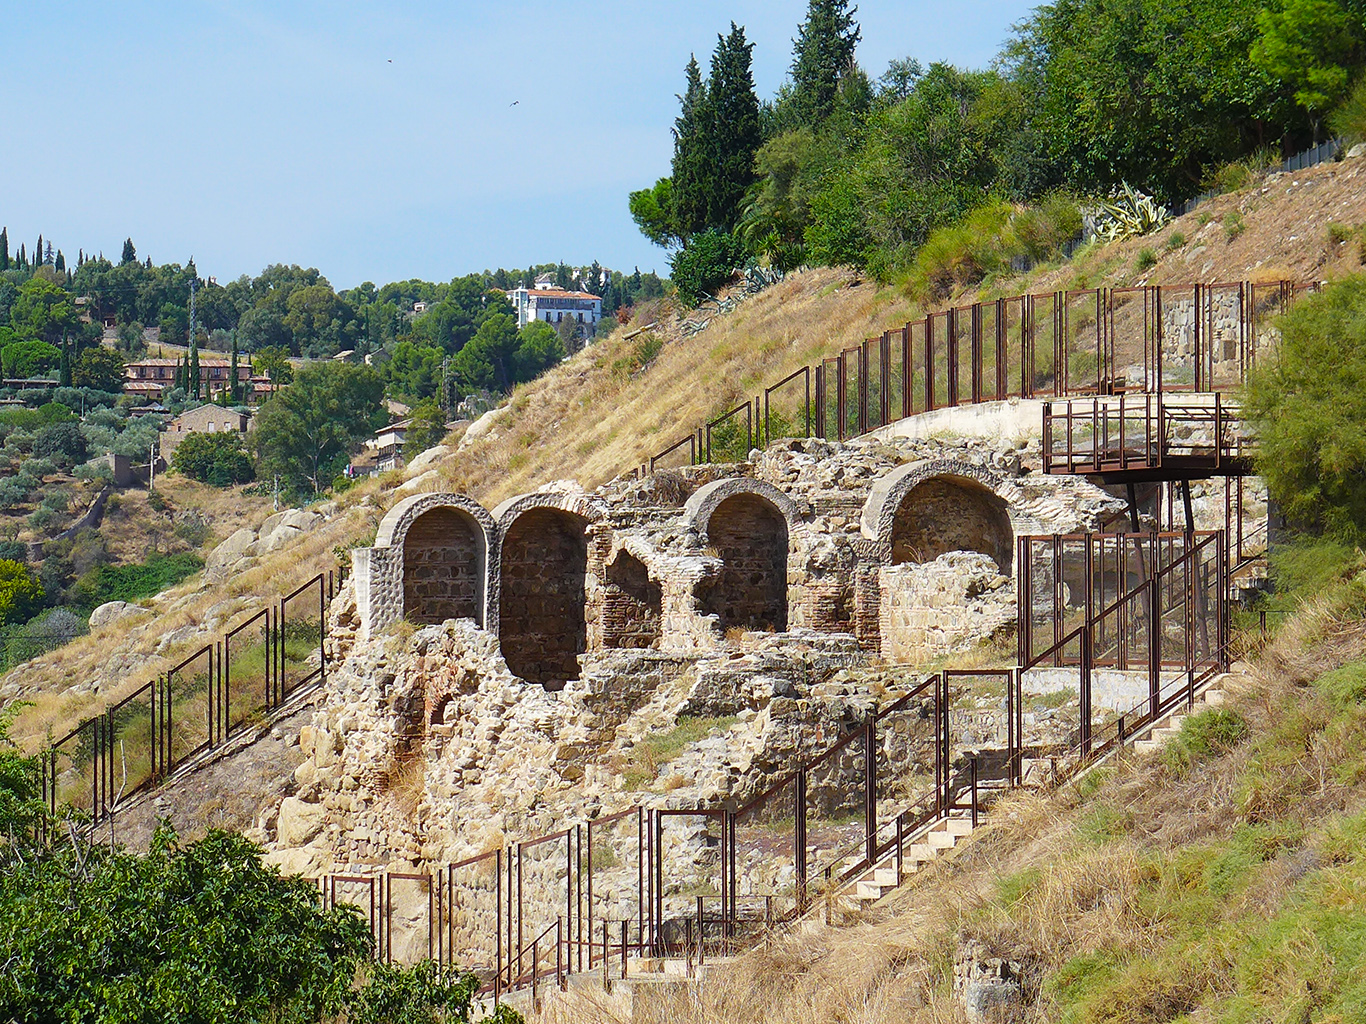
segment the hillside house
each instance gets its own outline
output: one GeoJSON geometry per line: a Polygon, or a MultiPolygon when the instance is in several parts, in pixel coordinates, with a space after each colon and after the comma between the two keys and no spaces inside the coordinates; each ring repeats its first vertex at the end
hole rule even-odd
{"type": "Polygon", "coordinates": [[[175,449],[189,434],[197,432],[234,432],[245,436],[250,422],[250,414],[211,404],[206,404],[185,412],[171,421],[161,439],[161,455],[169,460],[175,449]]]}
{"type": "Polygon", "coordinates": [[[566,318],[577,321],[591,332],[602,316],[602,298],[587,292],[566,290],[553,287],[542,288],[538,279],[536,288],[516,288],[505,293],[517,314],[519,329],[526,326],[531,320],[541,320],[556,326],[566,318]]]}
{"type": "MultiPolygon", "coordinates": [[[[165,391],[172,387],[180,360],[172,358],[144,358],[127,363],[125,369],[126,379],[124,393],[135,394],[150,400],[159,400],[165,391]]],[[[231,372],[231,359],[200,354],[199,365],[201,387],[209,397],[228,389],[231,372]]],[[[245,385],[253,379],[249,357],[240,360],[237,369],[238,381],[245,385]]]]}

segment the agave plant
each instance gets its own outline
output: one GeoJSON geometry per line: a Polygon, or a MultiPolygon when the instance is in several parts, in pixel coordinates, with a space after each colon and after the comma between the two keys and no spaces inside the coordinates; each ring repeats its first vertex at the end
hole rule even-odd
{"type": "Polygon", "coordinates": [[[1088,212],[1092,235],[1106,241],[1112,241],[1145,235],[1161,228],[1171,220],[1170,212],[1150,196],[1126,183],[1112,190],[1106,199],[1099,200],[1094,208],[1088,212]]]}

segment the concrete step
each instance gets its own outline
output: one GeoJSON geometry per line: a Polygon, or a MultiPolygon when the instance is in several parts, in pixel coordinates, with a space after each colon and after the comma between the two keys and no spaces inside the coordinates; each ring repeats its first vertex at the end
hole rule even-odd
{"type": "Polygon", "coordinates": [[[860,900],[875,901],[881,899],[883,895],[895,887],[895,885],[884,886],[875,882],[865,881],[858,881],[855,886],[855,894],[860,900]]]}
{"type": "Polygon", "coordinates": [[[907,864],[928,862],[934,860],[938,854],[937,849],[927,842],[907,845],[903,847],[903,858],[907,864]]]}
{"type": "Polygon", "coordinates": [[[973,830],[971,818],[949,818],[944,824],[944,830],[958,837],[964,837],[970,835],[973,830]]]}
{"type": "Polygon", "coordinates": [[[1134,742],[1133,747],[1134,752],[1140,755],[1146,756],[1156,752],[1162,748],[1163,743],[1159,741],[1147,739],[1141,739],[1134,742]]]}
{"type": "Polygon", "coordinates": [[[1221,689],[1209,689],[1203,694],[1202,699],[1207,706],[1214,707],[1218,707],[1222,705],[1226,702],[1228,697],[1227,692],[1221,689]]]}
{"type": "Polygon", "coordinates": [[[875,868],[871,873],[871,877],[866,877],[867,880],[881,886],[894,886],[899,884],[899,879],[896,867],[894,865],[889,867],[883,867],[875,868]]]}
{"type": "Polygon", "coordinates": [[[950,832],[944,831],[930,831],[925,837],[928,845],[933,849],[940,850],[949,849],[953,848],[956,843],[958,837],[950,832]]]}

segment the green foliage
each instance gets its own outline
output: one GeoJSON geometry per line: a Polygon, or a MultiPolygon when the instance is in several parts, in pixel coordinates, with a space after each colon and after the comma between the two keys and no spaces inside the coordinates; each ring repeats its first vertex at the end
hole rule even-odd
{"type": "Polygon", "coordinates": [[[87,457],[87,443],[78,423],[68,421],[54,424],[42,428],[34,439],[33,452],[35,456],[49,458],[68,466],[73,466],[84,462],[87,457]]]}
{"type": "Polygon", "coordinates": [[[1338,0],[1282,0],[1278,10],[1264,9],[1258,12],[1256,20],[1259,36],[1250,48],[1249,57],[1255,66],[1293,91],[1295,103],[1306,110],[1313,120],[1316,136],[1319,117],[1342,98],[1349,83],[1349,67],[1360,48],[1363,25],[1358,14],[1357,20],[1338,0]]]}
{"type": "Polygon", "coordinates": [[[1149,247],[1144,247],[1138,254],[1135,261],[1135,269],[1141,272],[1153,268],[1157,263],[1157,256],[1154,250],[1149,247]]]}
{"type": "Polygon", "coordinates": [[[1170,252],[1181,248],[1186,242],[1186,238],[1184,234],[1174,230],[1168,237],[1165,244],[1165,249],[1170,252]]]}
{"type": "Polygon", "coordinates": [[[1356,275],[1327,287],[1322,293],[1304,299],[1279,321],[1283,338],[1273,355],[1257,364],[1247,388],[1246,408],[1260,439],[1257,465],[1271,492],[1291,521],[1353,544],[1366,540],[1366,385],[1366,275],[1356,275]]]}
{"type": "Polygon", "coordinates": [[[806,20],[799,27],[794,46],[791,99],[795,115],[804,125],[819,125],[833,113],[842,82],[857,67],[854,61],[855,50],[860,37],[860,30],[853,17],[857,8],[850,10],[848,0],[809,0],[806,20]]]}
{"type": "Polygon", "coordinates": [[[690,304],[695,304],[731,278],[745,257],[744,247],[733,235],[709,229],[693,237],[687,246],[674,255],[671,260],[671,276],[682,300],[690,304]]]}
{"type": "Polygon", "coordinates": [[[441,442],[446,433],[444,412],[435,400],[428,398],[412,409],[409,418],[409,426],[406,433],[403,452],[404,458],[409,460],[441,442]]]}
{"type": "Polygon", "coordinates": [[[1362,75],[1357,81],[1342,102],[1328,117],[1329,125],[1334,133],[1352,145],[1366,140],[1366,75],[1362,75]]]}
{"type": "Polygon", "coordinates": [[[74,597],[81,606],[90,609],[110,601],[119,600],[129,602],[152,596],[188,578],[203,567],[203,560],[190,552],[171,555],[153,555],[143,563],[119,566],[101,565],[84,574],[74,587],[74,597]]]}
{"type": "Polygon", "coordinates": [[[250,481],[254,474],[251,458],[246,449],[241,435],[235,431],[213,432],[196,431],[183,438],[173,451],[172,467],[194,479],[221,487],[250,481]]]}
{"type": "Polygon", "coordinates": [[[421,399],[436,395],[440,387],[444,354],[443,350],[435,346],[421,345],[410,340],[402,340],[395,345],[384,368],[384,374],[396,393],[421,399]]]}
{"type": "Polygon", "coordinates": [[[652,188],[631,192],[627,198],[630,214],[640,230],[651,242],[662,247],[668,247],[682,243],[683,239],[674,212],[672,178],[660,178],[652,188]]]}
{"type": "Polygon", "coordinates": [[[1213,708],[1187,717],[1182,724],[1180,733],[1163,748],[1162,757],[1168,767],[1178,771],[1186,771],[1196,764],[1226,751],[1244,739],[1248,733],[1247,723],[1236,711],[1220,708],[1213,708]]]}
{"type": "Polygon", "coordinates": [[[57,366],[60,359],[60,350],[55,346],[39,340],[11,342],[0,349],[0,364],[3,368],[3,376],[9,378],[31,378],[41,376],[57,366]]]}
{"type": "Polygon", "coordinates": [[[262,477],[278,474],[290,490],[319,492],[341,469],[349,455],[360,440],[383,424],[383,380],[377,370],[367,366],[341,363],[307,365],[299,371],[293,383],[270,399],[258,414],[253,436],[262,477]]]}
{"type": "Polygon", "coordinates": [[[1231,242],[1241,235],[1247,226],[1239,211],[1229,211],[1224,217],[1222,222],[1224,229],[1226,240],[1231,242]]]}
{"type": "Polygon", "coordinates": [[[42,584],[22,562],[8,559],[0,559],[0,625],[26,621],[34,615],[42,604],[45,594],[42,584]]]}
{"type": "Polygon", "coordinates": [[[1099,201],[1095,215],[1095,234],[1103,240],[1110,241],[1142,236],[1158,230],[1170,221],[1170,213],[1151,197],[1123,182],[1118,188],[1112,190],[1108,198],[1099,201]]]}
{"type": "Polygon", "coordinates": [[[279,346],[267,346],[257,350],[252,358],[253,374],[268,376],[273,383],[279,385],[290,384],[293,380],[293,368],[289,360],[288,350],[279,346]]]}
{"type": "Polygon", "coordinates": [[[518,347],[514,357],[514,375],[518,382],[530,381],[565,358],[566,349],[558,333],[547,323],[538,320],[530,322],[519,332],[518,347]]]}

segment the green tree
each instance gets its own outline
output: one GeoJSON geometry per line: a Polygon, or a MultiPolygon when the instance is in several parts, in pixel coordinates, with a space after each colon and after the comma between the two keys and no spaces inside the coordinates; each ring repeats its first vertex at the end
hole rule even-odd
{"type": "Polygon", "coordinates": [[[87,443],[78,423],[72,422],[64,422],[46,426],[34,437],[33,454],[39,458],[50,458],[69,467],[85,462],[87,457],[87,443]]]}
{"type": "Polygon", "coordinates": [[[385,376],[399,393],[414,398],[422,399],[436,395],[440,385],[444,355],[440,348],[404,340],[396,344],[384,369],[385,376]]]}
{"type": "MultiPolygon", "coordinates": [[[[711,172],[711,133],[713,118],[711,104],[694,54],[685,68],[685,91],[680,97],[681,110],[674,127],[674,150],[669,192],[672,232],[684,245],[692,234],[706,229],[711,172]]],[[[655,202],[661,198],[658,183],[655,187],[655,202]]]]}
{"type": "Polygon", "coordinates": [[[3,376],[13,378],[32,378],[47,372],[61,362],[61,352],[57,347],[42,341],[31,340],[12,342],[0,349],[0,363],[3,367],[3,376]]]}
{"type": "Polygon", "coordinates": [[[745,255],[744,247],[733,235],[710,230],[694,237],[686,248],[675,254],[671,261],[672,277],[680,298],[693,305],[731,278],[745,255]]]}
{"type": "Polygon", "coordinates": [[[140,355],[146,351],[146,345],[143,326],[139,321],[121,323],[118,328],[118,335],[119,347],[126,353],[130,355],[140,355]]]}
{"type": "Polygon", "coordinates": [[[137,263],[137,256],[136,249],[131,238],[127,238],[123,244],[120,265],[128,265],[137,263]]]}
{"type": "Polygon", "coordinates": [[[252,360],[253,372],[257,375],[267,376],[275,386],[289,384],[293,379],[293,368],[289,360],[288,350],[278,346],[268,346],[256,351],[252,360]]]}
{"type": "Polygon", "coordinates": [[[673,202],[673,179],[665,177],[658,180],[652,188],[631,192],[628,198],[628,206],[632,217],[642,234],[655,244],[665,248],[681,245],[685,239],[675,217],[673,202]]]}
{"type": "Polygon", "coordinates": [[[858,7],[849,8],[848,0],[809,0],[806,20],[800,25],[794,45],[794,58],[792,68],[792,101],[802,124],[817,127],[830,116],[834,109],[841,82],[854,66],[855,49],[860,39],[860,29],[854,18],[858,7]]]}
{"type": "Polygon", "coordinates": [[[172,453],[172,466],[186,476],[221,487],[250,481],[254,474],[252,462],[241,435],[235,431],[213,432],[196,431],[183,438],[172,453]]]}
{"type": "Polygon", "coordinates": [[[1305,528],[1325,531],[1356,545],[1366,542],[1366,387],[1366,275],[1359,274],[1327,287],[1322,293],[1300,302],[1279,321],[1282,337],[1272,357],[1259,361],[1247,387],[1246,410],[1255,427],[1259,443],[1256,468],[1289,520],[1305,528]]]}
{"type": "Polygon", "coordinates": [[[409,418],[409,426],[406,432],[403,451],[405,460],[409,460],[441,442],[446,433],[446,420],[445,413],[434,398],[426,398],[412,409],[409,418]]]}
{"type": "Polygon", "coordinates": [[[34,339],[56,344],[66,333],[76,329],[78,317],[71,295],[64,289],[43,275],[34,275],[19,285],[18,292],[10,311],[10,328],[18,340],[34,339]]]}
{"type": "Polygon", "coordinates": [[[125,363],[123,353],[118,350],[97,345],[83,351],[72,370],[72,382],[75,386],[91,388],[108,392],[120,392],[125,382],[125,363]]]}
{"type": "Polygon", "coordinates": [[[45,595],[42,584],[23,563],[8,559],[0,559],[0,625],[26,621],[34,616],[41,606],[45,595]]]}
{"type": "Polygon", "coordinates": [[[7,227],[0,227],[0,272],[8,270],[10,266],[9,242],[7,232],[7,227]]]}
{"type": "Polygon", "coordinates": [[[1262,8],[1255,21],[1260,34],[1250,49],[1250,57],[1253,64],[1292,90],[1295,103],[1306,111],[1313,127],[1313,142],[1318,143],[1319,127],[1324,113],[1338,103],[1346,93],[1350,78],[1350,68],[1359,64],[1362,26],[1335,0],[1283,0],[1280,11],[1262,8]]]}
{"type": "Polygon", "coordinates": [[[510,314],[498,313],[486,319],[469,343],[453,358],[450,369],[457,386],[466,394],[483,389],[498,391],[507,391],[514,382],[514,359],[518,346],[518,337],[515,319],[510,314]]]}
{"type": "Polygon", "coordinates": [[[235,333],[232,340],[231,348],[229,378],[228,399],[232,404],[242,401],[242,389],[239,377],[239,348],[235,333]]]}
{"type": "Polygon", "coordinates": [[[547,322],[537,320],[529,323],[518,332],[518,342],[514,360],[514,377],[517,382],[526,382],[534,379],[547,369],[561,361],[566,356],[566,350],[557,332],[547,322]]]}
{"type": "Polygon", "coordinates": [[[301,367],[292,384],[271,399],[258,413],[254,439],[262,476],[278,473],[294,491],[303,491],[307,485],[316,493],[339,472],[347,457],[360,440],[381,425],[384,382],[378,371],[369,366],[332,362],[301,367]]]}
{"type": "Polygon", "coordinates": [[[712,61],[708,90],[708,102],[713,123],[709,131],[710,178],[707,189],[707,227],[730,231],[738,219],[745,193],[755,179],[754,160],[762,140],[758,104],[752,73],[752,44],[746,42],[744,30],[732,22],[729,36],[719,37],[712,61]]]}

